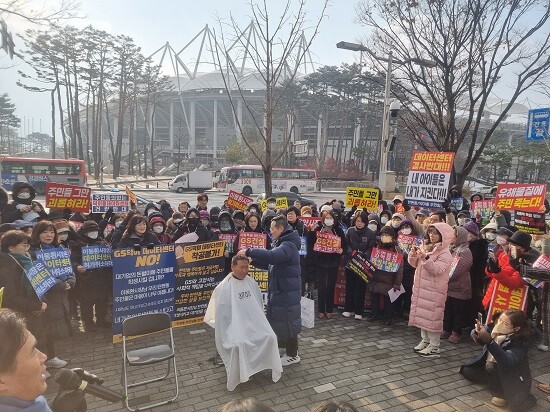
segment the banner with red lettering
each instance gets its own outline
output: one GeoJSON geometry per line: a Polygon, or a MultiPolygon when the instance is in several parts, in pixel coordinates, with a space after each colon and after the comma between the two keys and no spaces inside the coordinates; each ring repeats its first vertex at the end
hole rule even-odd
{"type": "Polygon", "coordinates": [[[228,199],[227,206],[233,209],[238,210],[245,210],[249,204],[253,203],[253,199],[249,197],[232,190],[230,190],[228,195],[228,199]]]}
{"type": "Polygon", "coordinates": [[[70,185],[58,183],[48,182],[46,186],[46,207],[52,209],[70,209],[74,212],[78,212],[89,213],[90,209],[90,200],[91,188],[70,185]]]}
{"type": "Polygon", "coordinates": [[[263,233],[251,232],[240,232],[239,234],[238,247],[239,251],[241,249],[258,248],[265,249],[267,246],[267,235],[263,233]]]}
{"type": "Polygon", "coordinates": [[[313,248],[314,251],[322,253],[338,253],[339,249],[341,249],[341,239],[339,236],[332,234],[319,231],[316,232],[317,238],[313,248]]]}
{"type": "Polygon", "coordinates": [[[519,210],[531,212],[540,212],[544,210],[544,200],[546,192],[546,184],[528,184],[500,183],[497,188],[495,203],[496,207],[501,210],[519,210]]]}
{"type": "Polygon", "coordinates": [[[510,289],[497,281],[493,290],[493,294],[489,305],[486,325],[492,323],[494,314],[509,309],[518,309],[525,311],[528,293],[528,286],[526,285],[516,289],[510,289]]]}

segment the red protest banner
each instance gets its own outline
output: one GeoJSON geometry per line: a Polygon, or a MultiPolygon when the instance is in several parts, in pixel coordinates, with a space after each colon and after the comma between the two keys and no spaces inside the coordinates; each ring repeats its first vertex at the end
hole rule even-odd
{"type": "Polygon", "coordinates": [[[230,190],[228,196],[228,200],[227,205],[231,208],[237,210],[245,210],[249,204],[253,203],[253,199],[249,197],[232,190],[230,190]]]}
{"type": "Polygon", "coordinates": [[[46,186],[46,207],[52,209],[70,209],[75,212],[81,212],[88,213],[90,210],[90,200],[91,188],[62,184],[58,183],[48,182],[46,186]]]}
{"type": "Polygon", "coordinates": [[[315,234],[317,234],[317,238],[313,248],[314,251],[322,253],[337,253],[341,247],[341,238],[336,235],[319,231],[315,234]]]}
{"type": "Polygon", "coordinates": [[[513,210],[517,209],[530,212],[540,212],[544,210],[544,200],[546,192],[546,184],[498,184],[495,202],[496,208],[502,210],[513,210]]]}
{"type": "Polygon", "coordinates": [[[486,324],[490,324],[492,322],[494,314],[509,309],[518,309],[525,311],[527,299],[528,285],[515,289],[510,289],[497,281],[494,289],[493,294],[488,310],[488,314],[486,324]]]}
{"type": "Polygon", "coordinates": [[[321,219],[320,217],[301,216],[297,218],[302,221],[303,221],[304,225],[309,228],[310,227],[315,227],[317,224],[321,219]]]}
{"type": "Polygon", "coordinates": [[[265,249],[267,245],[267,235],[262,233],[252,232],[240,232],[238,236],[239,236],[238,245],[238,250],[243,249],[256,248],[265,249]]]}

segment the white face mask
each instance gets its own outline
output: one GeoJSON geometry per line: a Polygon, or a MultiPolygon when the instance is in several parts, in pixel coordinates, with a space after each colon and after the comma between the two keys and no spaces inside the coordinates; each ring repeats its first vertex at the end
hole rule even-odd
{"type": "Polygon", "coordinates": [[[31,196],[32,195],[28,192],[22,192],[17,195],[17,196],[20,200],[21,199],[25,200],[30,198],[31,196]]]}
{"type": "Polygon", "coordinates": [[[391,225],[392,227],[396,229],[400,226],[401,222],[400,220],[392,220],[391,225]]]}
{"type": "Polygon", "coordinates": [[[123,220],[118,220],[116,221],[115,222],[115,227],[117,227],[117,228],[122,224],[123,220]]]}
{"type": "Polygon", "coordinates": [[[329,227],[333,226],[334,222],[334,220],[332,219],[325,219],[324,222],[325,226],[329,227]]]}
{"type": "Polygon", "coordinates": [[[386,224],[388,222],[388,218],[386,217],[382,217],[380,220],[382,224],[386,224]]]}
{"type": "Polygon", "coordinates": [[[58,234],[58,238],[60,241],[64,241],[68,239],[68,233],[64,233],[62,234],[58,234]]]}
{"type": "Polygon", "coordinates": [[[511,247],[510,245],[510,256],[512,259],[516,259],[518,256],[518,252],[516,247],[512,245],[511,247]]]}
{"type": "Polygon", "coordinates": [[[488,241],[492,241],[496,239],[496,234],[492,232],[487,232],[486,234],[485,232],[485,237],[488,241]]]}
{"type": "Polygon", "coordinates": [[[497,235],[496,238],[496,243],[501,246],[506,244],[508,239],[502,236],[497,235]]]}
{"type": "Polygon", "coordinates": [[[382,243],[391,243],[393,239],[392,236],[388,235],[382,235],[380,239],[382,243]]]}
{"type": "Polygon", "coordinates": [[[371,231],[376,232],[378,228],[379,227],[375,224],[368,224],[368,226],[367,226],[371,231]]]}
{"type": "Polygon", "coordinates": [[[271,202],[267,204],[267,208],[270,209],[275,209],[276,207],[276,203],[271,203],[271,202]]]}
{"type": "Polygon", "coordinates": [[[154,225],[153,227],[153,231],[158,234],[162,233],[164,231],[164,227],[161,225],[154,225]]]}
{"type": "Polygon", "coordinates": [[[97,239],[97,238],[99,234],[99,232],[98,231],[92,231],[94,232],[89,232],[85,235],[89,238],[92,239],[97,239]]]}
{"type": "Polygon", "coordinates": [[[176,224],[180,224],[183,220],[184,219],[176,219],[172,221],[176,224]]]}
{"type": "Polygon", "coordinates": [[[513,333],[513,328],[511,328],[505,325],[505,324],[501,322],[497,322],[497,324],[493,329],[491,334],[506,335],[513,333]]]}
{"type": "Polygon", "coordinates": [[[406,227],[401,230],[401,232],[402,234],[409,235],[412,233],[412,229],[407,227],[406,227]]]}

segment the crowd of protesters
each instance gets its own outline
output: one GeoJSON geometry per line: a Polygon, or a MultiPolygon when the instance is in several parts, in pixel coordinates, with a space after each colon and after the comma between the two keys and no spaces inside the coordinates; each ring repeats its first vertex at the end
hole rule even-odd
{"type": "MultiPolygon", "coordinates": [[[[537,290],[524,279],[537,271],[531,266],[541,254],[550,255],[550,239],[547,235],[533,236],[514,227],[510,212],[495,210],[491,217],[474,216],[469,203],[484,198],[477,192],[467,201],[457,186],[451,188],[449,197],[440,210],[416,209],[398,194],[390,203],[380,199],[377,214],[354,207],[346,211],[344,201],[333,199],[320,205],[302,206],[299,200],[285,209],[276,209],[276,198],[267,199],[265,211],[256,203],[250,204],[245,211],[230,209],[227,204],[211,206],[206,193],[198,194],[196,206],[184,201],[174,208],[166,201],[148,204],[142,214],[134,206],[128,213],[81,214],[66,210],[51,210],[48,214],[40,203],[35,201],[35,191],[29,183],[16,182],[10,199],[4,189],[0,190],[0,287],[4,288],[3,306],[14,310],[24,317],[30,332],[36,337],[38,347],[47,357],[45,365],[50,368],[62,368],[68,363],[56,356],[56,345],[72,333],[71,320],[81,320],[84,333],[93,333],[99,328],[110,328],[113,281],[111,268],[85,269],[82,260],[82,247],[89,245],[110,245],[113,249],[173,243],[184,238],[187,243],[218,240],[227,234],[236,235],[234,244],[227,244],[225,254],[228,271],[232,257],[236,254],[239,234],[245,232],[266,233],[269,247],[277,244],[278,235],[272,238],[272,220],[282,217],[288,224],[281,235],[292,238],[292,245],[300,250],[299,265],[293,273],[302,294],[317,290],[317,316],[322,323],[335,317],[335,290],[339,273],[344,273],[346,288],[342,316],[359,321],[367,314],[369,322],[380,322],[389,328],[398,316],[420,330],[421,341],[412,349],[424,358],[439,358],[441,339],[457,345],[473,329],[476,341],[486,343],[486,336],[477,321],[479,311],[486,317],[496,283],[511,289],[530,285],[525,318],[511,312],[504,316],[508,323],[486,347],[492,355],[489,361],[500,367],[483,376],[493,379],[503,373],[507,348],[512,347],[524,374],[517,379],[528,380],[529,384],[516,386],[515,391],[525,391],[524,396],[511,397],[507,389],[490,385],[496,404],[508,403],[513,407],[520,401],[525,408],[533,400],[528,395],[531,382],[526,352],[526,337],[536,330],[543,337],[538,349],[547,351],[549,344],[548,285],[537,290]],[[36,252],[60,246],[69,250],[73,273],[63,278],[39,300],[25,274],[36,258],[36,252]],[[378,270],[367,284],[345,266],[358,252],[369,258],[375,247],[401,255],[401,265],[396,272],[378,270]],[[327,254],[314,249],[318,237],[326,233],[339,237],[341,247],[327,254]],[[399,234],[422,237],[422,242],[407,251],[399,246],[399,234]],[[319,217],[314,224],[305,224],[301,217],[319,217]],[[402,293],[394,302],[389,297],[391,290],[402,293]],[[369,300],[370,311],[365,310],[365,298],[369,300]],[[491,350],[494,341],[498,347],[491,350]]],[[[513,378],[500,376],[500,382],[505,386],[512,384],[513,378]]],[[[294,349],[290,356],[299,358],[294,349]]]]}

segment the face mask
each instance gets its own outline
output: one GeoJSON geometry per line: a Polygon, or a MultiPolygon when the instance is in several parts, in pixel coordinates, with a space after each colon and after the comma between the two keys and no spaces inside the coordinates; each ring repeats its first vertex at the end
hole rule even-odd
{"type": "Polygon", "coordinates": [[[30,198],[31,196],[31,194],[27,192],[22,192],[17,195],[18,198],[21,199],[25,200],[30,198]]]}
{"type": "Polygon", "coordinates": [[[68,238],[68,233],[64,233],[66,234],[58,234],[58,239],[61,241],[66,241],[68,238]]]}
{"type": "Polygon", "coordinates": [[[388,222],[388,218],[387,217],[383,217],[380,219],[382,224],[386,224],[388,222]]]}
{"type": "Polygon", "coordinates": [[[371,231],[376,232],[378,230],[378,226],[375,224],[370,224],[367,226],[371,231]]]}
{"type": "Polygon", "coordinates": [[[393,240],[392,236],[388,235],[382,235],[380,239],[382,243],[391,243],[393,240]]]}
{"type": "Polygon", "coordinates": [[[400,226],[401,222],[400,220],[392,220],[391,225],[392,227],[396,229],[400,226]]]}
{"type": "Polygon", "coordinates": [[[218,221],[218,215],[211,215],[211,222],[213,223],[217,223],[218,221]]]}
{"type": "Polygon", "coordinates": [[[465,218],[458,218],[458,224],[459,226],[463,226],[465,223],[465,218]]]}
{"type": "Polygon", "coordinates": [[[122,224],[123,220],[118,220],[116,221],[115,222],[115,227],[117,227],[117,228],[122,224]]]}
{"type": "Polygon", "coordinates": [[[229,222],[225,220],[224,221],[220,223],[220,230],[223,231],[229,231],[231,230],[231,226],[229,222]]]}
{"type": "Polygon", "coordinates": [[[196,227],[199,223],[199,218],[193,217],[189,218],[188,217],[188,222],[189,226],[191,226],[196,227]]]}
{"type": "Polygon", "coordinates": [[[505,237],[497,235],[496,237],[496,241],[498,245],[505,245],[507,243],[507,239],[505,237]]]}
{"type": "Polygon", "coordinates": [[[153,231],[158,234],[163,233],[164,229],[165,228],[161,225],[157,225],[153,226],[153,231]]]}
{"type": "Polygon", "coordinates": [[[496,234],[491,232],[487,232],[486,234],[485,232],[485,238],[490,241],[494,241],[496,238],[496,234]]]}
{"type": "Polygon", "coordinates": [[[210,221],[205,219],[206,220],[201,220],[201,224],[205,227],[207,227],[209,225],[210,221]]]}
{"type": "Polygon", "coordinates": [[[506,335],[513,333],[513,329],[500,322],[498,322],[496,326],[493,329],[491,334],[506,335]]]}
{"type": "Polygon", "coordinates": [[[409,235],[412,233],[412,229],[407,227],[406,227],[401,230],[401,232],[402,234],[409,235]]]}
{"type": "Polygon", "coordinates": [[[271,202],[267,204],[267,208],[270,209],[275,209],[276,207],[276,203],[271,203],[271,202]]]}
{"type": "Polygon", "coordinates": [[[324,222],[325,226],[329,227],[333,226],[334,222],[334,220],[332,219],[325,219],[324,222]]]}
{"type": "Polygon", "coordinates": [[[511,246],[510,249],[510,257],[513,259],[517,259],[518,255],[517,248],[515,246],[511,246]]]}
{"type": "Polygon", "coordinates": [[[99,232],[98,231],[92,231],[94,232],[89,232],[85,235],[89,238],[92,239],[97,239],[97,238],[99,234],[99,232]]]}
{"type": "Polygon", "coordinates": [[[175,219],[177,220],[173,220],[174,224],[178,225],[179,224],[184,220],[182,219],[175,219]]]}
{"type": "Polygon", "coordinates": [[[254,208],[251,208],[249,213],[258,213],[258,210],[254,208]]]}

